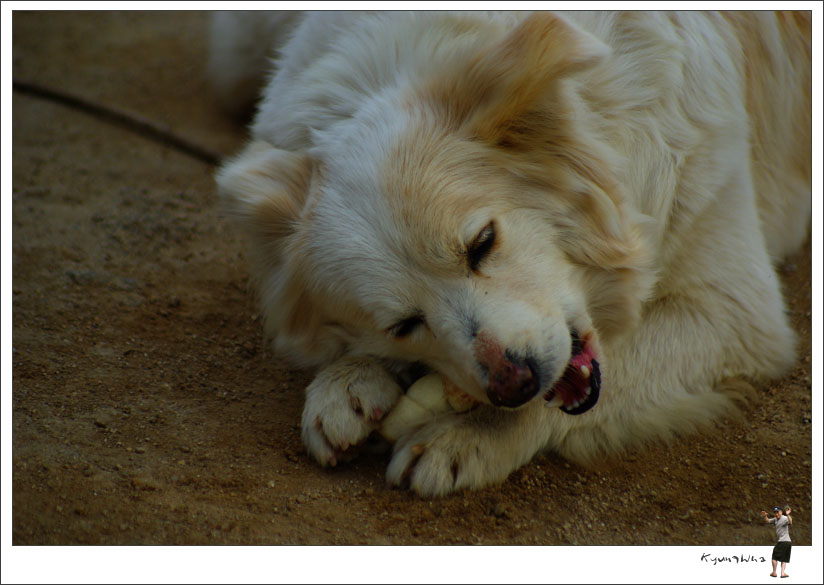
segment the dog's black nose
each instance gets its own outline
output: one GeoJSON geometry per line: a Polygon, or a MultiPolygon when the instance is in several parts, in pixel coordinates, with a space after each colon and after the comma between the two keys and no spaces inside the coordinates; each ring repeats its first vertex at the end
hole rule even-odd
{"type": "Polygon", "coordinates": [[[487,390],[487,395],[492,405],[514,408],[522,405],[531,399],[538,393],[540,386],[537,371],[537,364],[531,358],[521,359],[515,358],[507,354],[505,359],[498,363],[496,369],[488,371],[489,379],[487,390]]]}

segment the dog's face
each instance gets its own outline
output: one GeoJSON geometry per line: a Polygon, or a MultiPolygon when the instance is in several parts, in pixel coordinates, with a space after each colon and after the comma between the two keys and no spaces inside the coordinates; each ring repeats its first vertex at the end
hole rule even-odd
{"type": "MultiPolygon", "coordinates": [[[[357,115],[313,136],[314,147],[305,153],[288,153],[258,142],[224,168],[218,182],[252,235],[253,266],[270,330],[278,345],[308,362],[322,363],[344,353],[374,356],[404,362],[421,362],[440,372],[478,400],[505,407],[517,407],[537,396],[552,398],[556,392],[569,410],[586,406],[588,382],[568,373],[573,362],[588,375],[600,358],[599,339],[634,321],[645,283],[639,232],[622,212],[620,194],[598,145],[583,142],[571,125],[561,81],[576,65],[555,57],[518,55],[532,69],[507,78],[513,43],[528,54],[537,28],[560,26],[553,19],[530,23],[493,54],[480,56],[471,73],[445,72],[412,90],[404,89],[372,99],[357,115]]],[[[598,47],[576,53],[578,67],[597,58],[598,47]]]]}
{"type": "Polygon", "coordinates": [[[558,234],[543,208],[528,204],[530,197],[543,198],[543,193],[528,194],[529,186],[518,181],[480,144],[439,130],[438,117],[412,111],[402,112],[388,105],[383,112],[369,111],[370,126],[357,119],[351,121],[353,140],[319,136],[314,158],[325,162],[303,236],[306,271],[332,280],[322,284],[324,303],[335,307],[333,318],[348,346],[359,353],[422,362],[446,375],[467,393],[496,405],[518,406],[540,393],[545,394],[563,373],[572,351],[572,331],[593,331],[578,273],[558,245],[558,234]],[[383,138],[372,132],[380,127],[383,138]]]}

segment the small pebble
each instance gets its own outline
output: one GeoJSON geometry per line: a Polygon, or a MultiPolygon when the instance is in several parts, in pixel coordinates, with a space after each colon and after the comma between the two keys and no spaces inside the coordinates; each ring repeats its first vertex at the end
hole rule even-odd
{"type": "Polygon", "coordinates": [[[156,490],[160,487],[157,481],[151,477],[145,476],[137,476],[132,479],[132,484],[136,489],[150,491],[156,490]]]}
{"type": "Polygon", "coordinates": [[[509,516],[509,512],[506,506],[500,502],[496,503],[492,510],[493,515],[498,518],[506,518],[509,516]]]}

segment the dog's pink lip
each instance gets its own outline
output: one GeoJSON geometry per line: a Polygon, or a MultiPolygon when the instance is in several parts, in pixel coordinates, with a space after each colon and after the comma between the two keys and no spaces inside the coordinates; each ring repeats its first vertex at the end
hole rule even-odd
{"type": "Polygon", "coordinates": [[[580,341],[580,350],[571,357],[561,378],[543,398],[548,402],[553,401],[556,397],[560,398],[562,411],[568,414],[581,414],[592,408],[598,400],[600,391],[600,368],[596,356],[594,339],[592,334],[587,334],[580,341]]]}

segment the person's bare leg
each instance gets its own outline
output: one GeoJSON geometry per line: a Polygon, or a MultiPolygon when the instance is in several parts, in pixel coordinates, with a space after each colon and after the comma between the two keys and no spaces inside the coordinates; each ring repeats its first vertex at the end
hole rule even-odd
{"type": "Polygon", "coordinates": [[[782,570],[781,576],[784,577],[788,577],[785,570],[786,566],[786,562],[781,562],[781,572],[782,570]]]}
{"type": "Polygon", "coordinates": [[[773,569],[771,574],[770,575],[770,576],[775,577],[777,576],[776,569],[777,571],[777,561],[773,559],[772,562],[772,567],[773,569]]]}

